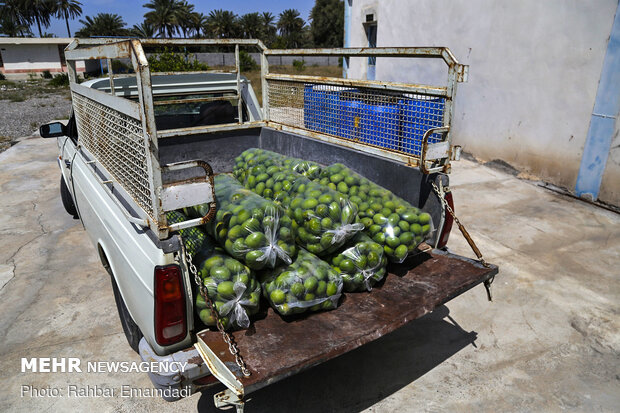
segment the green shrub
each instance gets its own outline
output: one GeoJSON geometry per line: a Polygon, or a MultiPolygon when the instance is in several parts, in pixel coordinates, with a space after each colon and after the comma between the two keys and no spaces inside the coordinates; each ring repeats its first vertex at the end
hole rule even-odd
{"type": "Polygon", "coordinates": [[[293,62],[292,62],[295,69],[299,72],[301,72],[305,70],[305,66],[306,64],[304,60],[293,60],[293,62]]]}
{"type": "Polygon", "coordinates": [[[64,73],[62,73],[53,77],[49,82],[50,85],[56,87],[65,87],[69,85],[69,79],[68,74],[64,73]]]}
{"type": "Polygon", "coordinates": [[[241,71],[250,71],[255,70],[259,67],[255,61],[249,53],[245,51],[240,51],[239,54],[240,67],[241,71]]]}
{"type": "Polygon", "coordinates": [[[42,72],[41,77],[45,79],[52,79],[53,77],[50,71],[48,70],[46,70],[42,72]]]}
{"type": "Polygon", "coordinates": [[[173,52],[167,50],[161,53],[152,55],[148,57],[149,66],[152,72],[163,72],[176,71],[180,72],[185,71],[196,71],[207,70],[209,69],[207,65],[198,61],[194,54],[184,54],[173,52]]]}
{"type": "Polygon", "coordinates": [[[6,78],[4,74],[2,73],[0,73],[0,80],[5,80],[6,78]]]}

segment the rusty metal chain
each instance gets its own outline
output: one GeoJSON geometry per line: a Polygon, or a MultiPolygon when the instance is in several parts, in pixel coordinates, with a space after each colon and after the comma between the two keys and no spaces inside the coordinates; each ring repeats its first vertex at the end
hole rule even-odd
{"type": "MultiPolygon", "coordinates": [[[[486,268],[490,268],[490,266],[484,259],[482,254],[472,238],[464,226],[455,214],[453,210],[450,206],[446,201],[438,187],[435,182],[431,182],[431,184],[440,201],[445,208],[452,217],[454,221],[457,225],[462,234],[477,257],[480,263],[486,268]]],[[[488,300],[492,302],[491,285],[494,280],[494,275],[492,277],[484,281],[484,285],[487,293],[488,300]]]]}
{"type": "Polygon", "coordinates": [[[210,310],[212,316],[216,321],[216,326],[229,348],[230,353],[235,357],[235,361],[244,376],[248,377],[252,374],[247,367],[240,353],[233,336],[225,331],[224,327],[212,301],[209,297],[207,288],[202,281],[196,267],[193,263],[191,254],[187,251],[185,252],[189,270],[198,286],[200,293],[204,299],[208,309],[210,310]]]}

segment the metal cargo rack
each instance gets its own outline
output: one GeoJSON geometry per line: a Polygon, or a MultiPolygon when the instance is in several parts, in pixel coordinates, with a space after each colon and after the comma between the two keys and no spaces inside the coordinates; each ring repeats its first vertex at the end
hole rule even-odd
{"type": "Polygon", "coordinates": [[[265,56],[303,56],[376,57],[421,58],[442,60],[448,68],[447,86],[437,86],[380,81],[344,79],[339,78],[269,73],[268,60],[264,59],[263,76],[263,96],[268,96],[264,106],[265,118],[278,127],[318,139],[374,154],[420,168],[424,173],[449,172],[450,160],[456,160],[460,155],[460,147],[451,147],[450,125],[457,82],[467,82],[468,66],[459,63],[447,47],[379,48],[350,48],[282,50],[276,49],[263,51],[265,56]]]}
{"type": "Polygon", "coordinates": [[[166,221],[166,211],[213,201],[212,172],[207,164],[197,161],[171,165],[159,165],[159,139],[251,128],[266,127],[287,131],[372,154],[419,168],[424,173],[449,172],[450,161],[459,158],[460,147],[452,146],[450,128],[456,84],[467,80],[468,66],[459,64],[448,48],[441,47],[389,48],[357,48],[269,50],[259,40],[231,39],[76,39],[65,50],[80,142],[80,149],[109,173],[109,179],[100,181],[107,191],[114,189],[125,192],[136,207],[131,210],[118,203],[130,222],[151,229],[161,239],[166,239],[170,231],[198,225],[207,220],[208,216],[170,225],[166,221]],[[346,58],[362,56],[441,59],[448,68],[447,86],[437,86],[270,73],[268,59],[273,56],[338,56],[346,58]],[[226,46],[235,48],[235,69],[230,71],[212,70],[197,72],[151,72],[144,47],[164,47],[226,46]],[[225,124],[158,130],[155,117],[156,106],[167,104],[207,102],[215,100],[236,100],[238,122],[225,124]],[[262,108],[256,106],[252,89],[240,74],[239,47],[255,47],[261,54],[262,108]],[[108,68],[108,86],[96,89],[77,84],[76,60],[106,59],[108,68]],[[168,85],[157,82],[159,76],[197,75],[202,73],[228,73],[230,77],[218,82],[199,81],[183,84],[168,85]],[[190,182],[167,182],[162,178],[171,172],[200,168],[204,171],[190,182]],[[112,59],[129,59],[135,74],[112,73],[112,59]],[[168,100],[162,99],[173,93],[187,95],[180,99],[168,100]],[[216,90],[220,95],[203,96],[216,90]],[[127,78],[135,79],[135,84],[126,82],[127,78]]]}
{"type": "MultiPolygon", "coordinates": [[[[258,41],[249,40],[225,41],[206,40],[199,43],[208,45],[223,44],[235,46],[236,68],[231,71],[205,71],[209,73],[228,73],[234,76],[211,86],[206,82],[192,82],[165,84],[155,81],[156,77],[174,75],[185,76],[193,73],[183,72],[151,72],[143,46],[160,46],[179,45],[188,43],[169,40],[76,39],[67,48],[65,52],[79,138],[79,148],[92,163],[98,163],[107,173],[109,179],[104,180],[95,175],[108,193],[114,190],[123,192],[128,201],[134,202],[131,209],[112,196],[129,221],[143,227],[148,227],[161,239],[166,239],[171,231],[199,225],[209,220],[214,212],[213,172],[207,163],[199,160],[160,165],[158,138],[209,131],[210,127],[188,128],[181,130],[157,130],[154,107],[164,104],[207,102],[218,100],[236,100],[239,119],[243,122],[242,111],[243,94],[250,94],[247,83],[242,83],[239,67],[239,45],[258,45],[258,41]],[[108,85],[99,89],[86,87],[77,82],[76,60],[107,60],[108,74],[108,85]],[[212,207],[204,217],[167,225],[166,212],[203,203],[211,203],[212,207]],[[128,59],[135,73],[125,74],[115,74],[112,69],[112,59],[128,59]],[[186,174],[198,170],[203,171],[189,179],[166,181],[166,177],[185,170],[186,174]],[[164,99],[170,95],[183,94],[183,90],[189,95],[181,100],[164,99]],[[207,92],[212,94],[216,92],[218,96],[192,97],[207,92]]],[[[250,124],[255,123],[257,113],[250,110],[250,124]]],[[[228,126],[237,127],[241,126],[236,123],[228,126]]],[[[263,123],[258,113],[259,124],[263,123]]],[[[214,129],[224,129],[220,126],[214,129]]]]}

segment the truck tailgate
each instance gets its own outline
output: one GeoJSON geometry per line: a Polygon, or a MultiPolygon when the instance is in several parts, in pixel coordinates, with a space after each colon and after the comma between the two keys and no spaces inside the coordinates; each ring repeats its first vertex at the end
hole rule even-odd
{"type": "Polygon", "coordinates": [[[347,293],[337,310],[315,313],[284,321],[271,307],[264,318],[255,321],[249,329],[232,333],[252,376],[246,377],[242,375],[219,332],[215,331],[203,331],[198,334],[197,349],[204,355],[204,345],[208,346],[217,361],[205,360],[216,377],[223,374],[236,381],[234,386],[239,395],[246,395],[263,387],[345,353],[395,330],[405,324],[430,312],[438,306],[461,294],[495,275],[498,271],[496,266],[484,267],[475,261],[439,250],[433,250],[429,253],[420,253],[404,264],[391,264],[384,283],[378,285],[369,293],[347,293]],[[224,365],[229,371],[225,372],[212,370],[221,370],[224,365]]]}

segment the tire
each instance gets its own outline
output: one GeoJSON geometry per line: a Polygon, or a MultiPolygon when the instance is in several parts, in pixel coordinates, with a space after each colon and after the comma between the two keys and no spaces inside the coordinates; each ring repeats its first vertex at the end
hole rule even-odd
{"type": "Polygon", "coordinates": [[[118,288],[118,286],[108,266],[106,270],[110,273],[114,295],[115,300],[121,323],[125,335],[129,345],[136,353],[139,353],[139,343],[143,335],[140,329],[131,316],[126,306],[118,288]]]}
{"type": "Polygon", "coordinates": [[[62,203],[67,213],[75,218],[79,217],[78,216],[76,207],[69,190],[62,175],[61,174],[60,181],[60,191],[62,203]]]}

